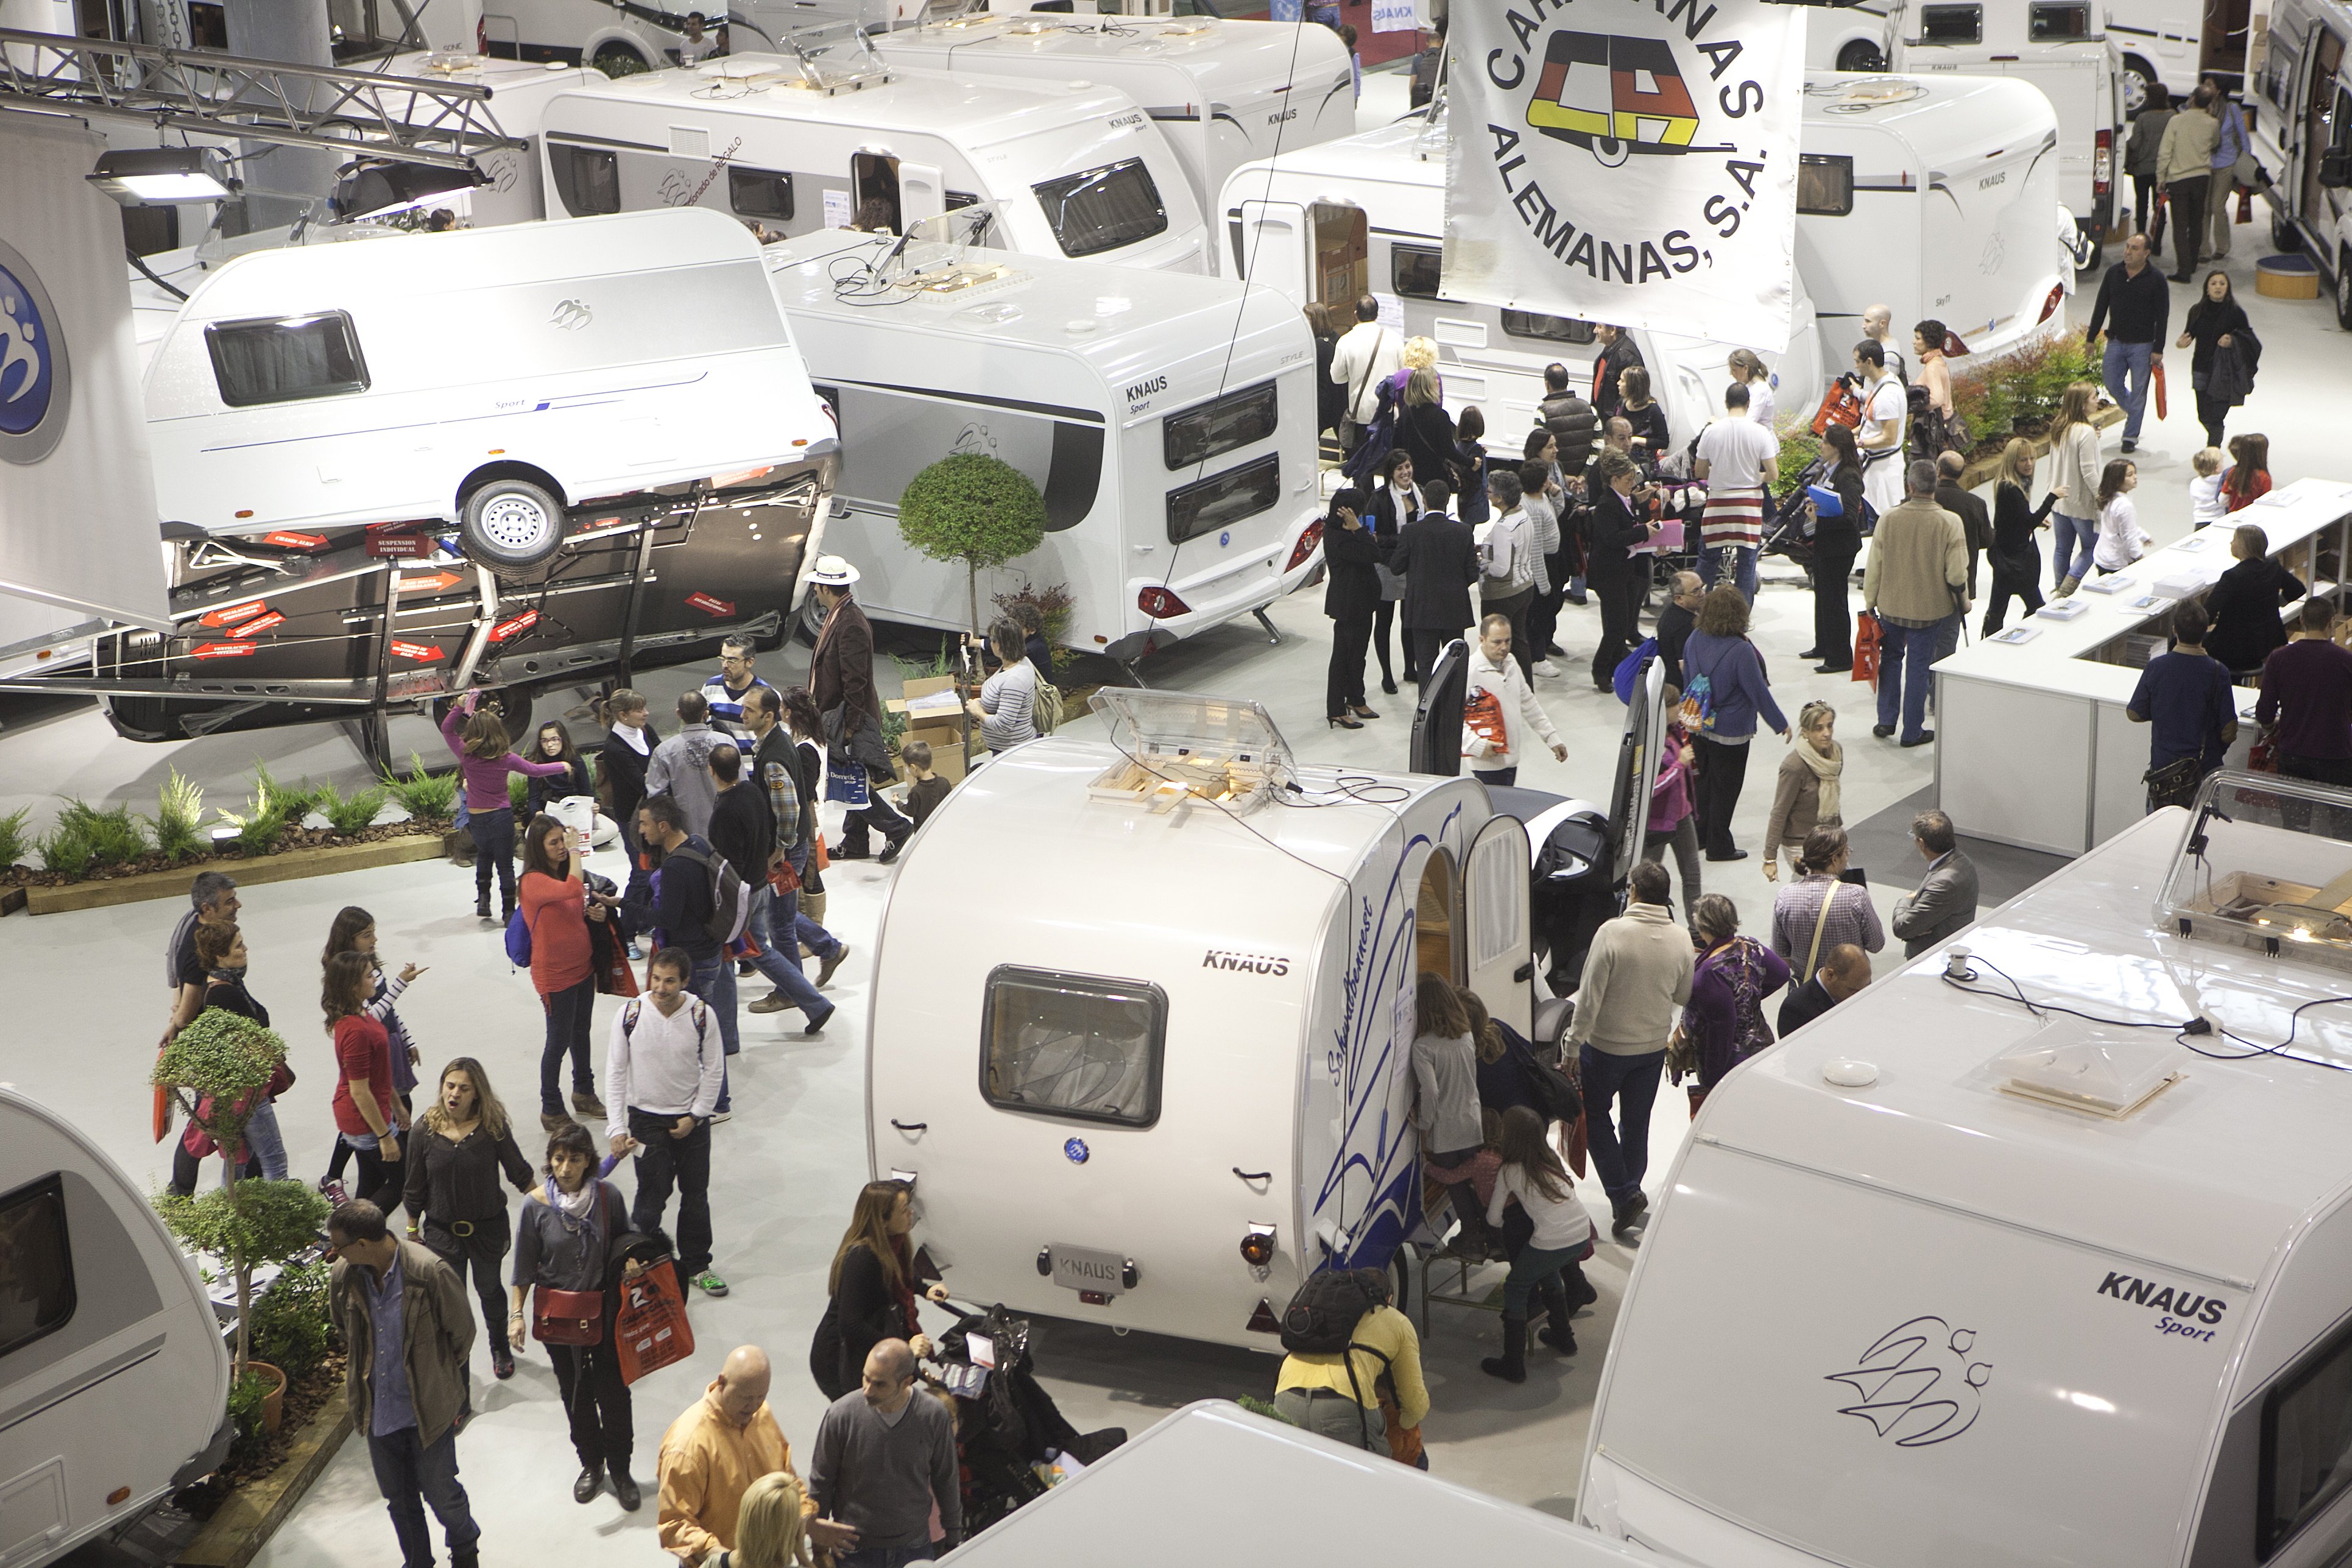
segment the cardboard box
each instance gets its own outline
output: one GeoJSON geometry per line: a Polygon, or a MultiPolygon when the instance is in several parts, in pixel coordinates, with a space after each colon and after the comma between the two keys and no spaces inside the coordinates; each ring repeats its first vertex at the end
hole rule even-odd
{"type": "Polygon", "coordinates": [[[912,679],[904,683],[904,697],[884,700],[887,711],[907,715],[910,722],[900,742],[921,741],[931,747],[933,773],[951,783],[959,783],[967,775],[963,750],[963,722],[961,710],[953,705],[954,679],[950,677],[912,679]],[[933,699],[929,706],[922,700],[933,699]]]}

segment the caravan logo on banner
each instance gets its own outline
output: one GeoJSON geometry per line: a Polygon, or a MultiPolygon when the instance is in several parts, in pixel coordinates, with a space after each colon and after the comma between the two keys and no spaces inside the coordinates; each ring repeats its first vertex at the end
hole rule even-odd
{"type": "Polygon", "coordinates": [[[1802,7],[1751,0],[1654,0],[1601,6],[1598,0],[1484,0],[1452,11],[1451,146],[1442,290],[1450,298],[1689,336],[1780,346],[1789,331],[1802,60],[1802,7]]]}
{"type": "Polygon", "coordinates": [[[61,438],[71,407],[70,363],[57,310],[30,263],[16,249],[0,242],[0,460],[29,465],[46,458],[61,438]]]}

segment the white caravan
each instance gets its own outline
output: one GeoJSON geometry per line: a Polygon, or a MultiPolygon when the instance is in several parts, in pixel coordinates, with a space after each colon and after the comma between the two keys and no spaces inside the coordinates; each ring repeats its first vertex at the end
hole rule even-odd
{"type": "Polygon", "coordinates": [[[1188,1405],[943,1558],[959,1568],[1024,1568],[1106,1561],[1129,1568],[1296,1568],[1299,1564],[1439,1563],[1460,1560],[1467,1549],[1483,1560],[1568,1568],[1655,1568],[1659,1559],[1553,1517],[1244,1411],[1230,1402],[1206,1400],[1188,1405]]]}
{"type": "Polygon", "coordinates": [[[2352,844],[2274,825],[2341,812],[2342,792],[2227,773],[2208,783],[2220,815],[2157,812],[1738,1069],[1709,1096],[1656,1197],[1595,1402],[1576,1503],[1580,1521],[1685,1563],[1899,1567],[2320,1568],[2352,1550],[2352,1027],[2342,1006],[2352,844]]]}
{"type": "Polygon", "coordinates": [[[833,433],[771,294],[756,241],[739,225],[714,214],[664,212],[255,251],[212,271],[193,291],[149,363],[144,391],[161,519],[215,534],[264,534],[282,529],[426,520],[455,521],[472,561],[502,569],[530,566],[561,548],[566,512],[584,502],[806,462],[828,447],[833,433]]]}
{"type": "Polygon", "coordinates": [[[977,80],[940,72],[832,66],[794,57],[738,54],[698,68],[643,74],[558,94],[543,116],[542,151],[560,206],[573,216],[700,204],[789,237],[858,221],[898,232],[957,207],[987,204],[996,218],[991,242],[1012,250],[1181,271],[1208,271],[1206,234],[1184,170],[1152,121],[1125,94],[1107,87],[977,80]]]}
{"type": "Polygon", "coordinates": [[[2121,55],[2104,29],[2105,12],[2095,0],[1895,0],[1888,20],[1891,66],[1898,73],[2011,76],[2041,89],[2056,111],[2063,201],[2090,247],[2084,266],[2095,264],[2098,246],[2124,226],[2116,222],[2116,196],[2126,119],[2121,55]]]}
{"type": "MultiPolygon", "coordinates": [[[[546,105],[558,92],[603,79],[599,73],[551,60],[542,64],[503,60],[475,53],[438,51],[397,55],[383,65],[384,75],[482,87],[488,94],[490,112],[501,132],[526,142],[522,148],[501,148],[476,158],[487,184],[398,205],[448,209],[475,227],[536,220],[549,214],[538,138],[546,105]]],[[[388,210],[385,202],[362,197],[354,202],[349,190],[339,192],[346,217],[362,217],[388,210]]],[[[394,94],[383,95],[383,112],[388,118],[399,116],[404,107],[394,94]]],[[[379,186],[384,196],[398,197],[399,190],[388,184],[379,186]]]]}
{"type": "Polygon", "coordinates": [[[1073,598],[1070,646],[1129,662],[1182,637],[1255,612],[1304,583],[1318,563],[1320,532],[1313,344],[1302,317],[1276,296],[1227,281],[917,241],[893,258],[898,241],[835,229],[767,249],[773,289],[820,393],[836,411],[845,460],[824,546],[860,563],[859,601],[874,615],[929,627],[970,626],[965,569],[913,552],[898,531],[898,500],[919,472],[952,451],[989,452],[1027,473],[1045,499],[1047,533],[1040,549],[982,577],[981,599],[1022,583],[1066,584],[1073,598]]]}
{"type": "MultiPolygon", "coordinates": [[[[2124,106],[2127,114],[2137,114],[2151,85],[2164,85],[2175,99],[2185,98],[2197,85],[2204,56],[2203,38],[2207,31],[2206,0],[2100,0],[2105,16],[2105,30],[2116,44],[2122,59],[2124,106]]],[[[2225,1],[2216,11],[2237,11],[2230,31],[2236,35],[2235,47],[2242,58],[2247,6],[2244,0],[2225,1]]],[[[2224,79],[2242,74],[2239,70],[2223,70],[2224,79]]]]}
{"type": "Polygon", "coordinates": [[[2352,331],[2352,59],[2346,58],[2352,37],[2352,9],[2337,0],[2273,0],[2265,50],[2244,98],[2254,109],[2251,140],[2257,161],[2273,174],[2272,242],[2284,252],[2306,248],[2332,282],[2338,323],[2352,331]]]}
{"type": "Polygon", "coordinates": [[[1278,1315],[1305,1276],[1326,1267],[1386,1267],[1423,1215],[1409,1059],[1417,973],[1427,969],[1466,984],[1523,1034],[1532,1024],[1528,834],[1474,780],[1297,764],[1264,707],[1253,701],[1106,688],[1096,700],[1112,724],[1108,741],[1053,735],[992,758],[928,820],[903,858],[880,921],[866,1060],[870,1169],[919,1180],[919,1239],[959,1298],[1275,1352],[1278,1315]],[[975,876],[990,888],[985,919],[970,907],[975,876]],[[1051,853],[1006,856],[1012,845],[1053,846],[1051,853]]]}
{"type": "Polygon", "coordinates": [[[1807,30],[1805,61],[1809,71],[1879,72],[1887,68],[1885,4],[1830,7],[1804,6],[1801,12],[1807,30]]]}
{"type": "Polygon", "coordinates": [[[1812,75],[1806,80],[1794,258],[1819,321],[1826,363],[1844,369],[1868,305],[1881,301],[1892,308],[1898,347],[1909,353],[1911,325],[1921,319],[1939,319],[1970,355],[1994,355],[2065,330],[2064,302],[2074,288],[2074,224],[2061,200],[2056,120],[2047,100],[2028,85],[1995,78],[1812,75]]]}
{"type": "MultiPolygon", "coordinates": [[[[978,12],[940,23],[900,29],[877,41],[890,63],[973,75],[1056,81],[1082,79],[1116,88],[1144,108],[1173,149],[1202,211],[1210,211],[1230,173],[1244,162],[1355,133],[1356,111],[1349,58],[1336,32],[1318,25],[1192,16],[1164,18],[978,12]]],[[[1208,259],[1217,266],[1218,248],[1212,245],[1208,259]]]]}
{"type": "Polygon", "coordinates": [[[195,1272],[136,1184],[73,1124],[33,1100],[0,1087],[0,1561],[12,1568],[39,1568],[100,1533],[130,1526],[175,1489],[210,1472],[225,1457],[234,1432],[226,1415],[230,1369],[220,1324],[195,1272]]]}

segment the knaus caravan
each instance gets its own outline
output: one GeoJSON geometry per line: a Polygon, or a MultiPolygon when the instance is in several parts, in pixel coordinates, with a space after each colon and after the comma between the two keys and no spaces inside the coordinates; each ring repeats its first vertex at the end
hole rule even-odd
{"type": "MultiPolygon", "coordinates": [[[[1424,970],[1467,986],[1514,1029],[1536,1033],[1528,832],[1473,779],[1303,765],[1257,702],[1107,688],[1095,700],[1110,722],[1108,741],[1055,734],[993,757],[960,786],[910,844],[881,918],[866,1066],[870,1169],[919,1181],[919,1240],[960,1298],[1265,1351],[1276,1350],[1276,1316],[1305,1276],[1327,1267],[1407,1267],[1400,1246],[1422,1226],[1417,1143],[1409,1121],[1414,986],[1424,970]],[[974,920],[967,893],[984,865],[991,912],[974,920]],[[1052,855],[1005,857],[1010,843],[1055,846],[1052,855]]],[[[1656,690],[1628,712],[1638,739],[1620,779],[1654,775],[1656,690]]],[[[1619,791],[1627,808],[1609,833],[1612,869],[1632,863],[1647,791],[1619,791]]]]}
{"type": "Polygon", "coordinates": [[[1659,1194],[1617,1322],[1576,1493],[1580,1521],[1685,1563],[1972,1568],[1989,1563],[2094,1568],[2320,1568],[2352,1549],[2352,1021],[2340,1000],[2352,958],[2352,844],[2335,837],[2343,794],[2265,775],[2219,774],[2195,813],[2157,812],[1738,1069],[1709,1096],[1659,1194]]]}
{"type": "Polygon", "coordinates": [[[893,258],[898,241],[834,229],[767,248],[774,289],[820,393],[837,412],[845,458],[825,547],[860,563],[859,599],[871,614],[916,625],[966,628],[971,616],[965,570],[919,555],[902,542],[897,523],[899,497],[919,472],[953,451],[985,451],[1024,471],[1044,495],[1048,530],[1039,550],[982,577],[982,597],[1023,581],[1066,584],[1074,601],[1067,637],[1072,647],[1129,662],[1182,637],[1256,611],[1301,584],[1316,567],[1320,533],[1313,345],[1301,315],[1277,296],[1225,280],[1131,269],[1112,272],[1057,258],[917,242],[893,258]]]}
{"type": "Polygon", "coordinates": [[[0,1088],[0,1563],[10,1568],[40,1568],[101,1533],[130,1526],[176,1489],[209,1472],[225,1458],[233,1434],[226,1411],[230,1369],[220,1324],[195,1273],[142,1192],[114,1163],[61,1116],[11,1090],[0,1088]]]}
{"type": "Polygon", "coordinates": [[[1216,1400],[1185,1406],[942,1559],[961,1568],[1023,1568],[1113,1560],[1126,1568],[1191,1568],[1206,1562],[1226,1568],[1293,1568],[1301,1563],[1447,1562],[1460,1557],[1467,1542],[1490,1560],[1546,1564],[1546,1568],[1655,1568],[1651,1555],[1533,1509],[1521,1507],[1216,1400]]]}
{"type": "MultiPolygon", "coordinates": [[[[1118,89],[1145,109],[1172,148],[1202,210],[1209,213],[1231,171],[1246,161],[1353,134],[1357,126],[1349,56],[1336,32],[1310,22],[1226,21],[1205,16],[1161,18],[983,11],[891,33],[878,43],[890,63],[972,75],[1056,81],[1082,79],[1118,89]]],[[[1213,244],[1207,255],[1213,269],[1231,270],[1213,244]]]]}
{"type": "Polygon", "coordinates": [[[2271,12],[2267,47],[2246,96],[2254,111],[2251,141],[2257,162],[2273,173],[2272,238],[2280,250],[2306,249],[2332,281],[2338,322],[2352,331],[2352,61],[2347,61],[2347,40],[2352,40],[2352,8],[2336,0],[2277,0],[2271,12]]]}
{"type": "Polygon", "coordinates": [[[1206,235],[1184,171],[1151,119],[1126,95],[1109,87],[1009,82],[940,72],[889,69],[846,42],[813,56],[737,54],[694,68],[650,72],[559,94],[544,114],[541,149],[561,209],[574,216],[682,205],[707,205],[788,237],[852,224],[899,233],[954,208],[986,204],[995,218],[988,242],[1006,249],[1181,271],[1207,271],[1206,235]]]}
{"type": "Polygon", "coordinates": [[[1891,67],[1899,73],[2011,76],[2041,89],[2056,111],[2063,201],[2091,247],[2083,266],[2096,264],[2096,249],[2116,226],[2115,205],[2126,123],[2122,57],[2104,28],[2105,12],[2095,0],[1894,0],[1889,20],[1891,67]]]}

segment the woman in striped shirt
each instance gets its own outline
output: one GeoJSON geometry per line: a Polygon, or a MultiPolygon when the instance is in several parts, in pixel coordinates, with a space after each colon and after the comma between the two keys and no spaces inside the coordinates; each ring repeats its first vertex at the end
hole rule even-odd
{"type": "Polygon", "coordinates": [[[992,752],[1002,752],[1039,736],[1034,722],[1038,676],[1024,654],[1024,636],[1011,620],[1000,619],[989,628],[988,648],[1000,662],[1000,668],[984,681],[980,695],[967,704],[972,717],[981,721],[982,742],[992,752]]]}

